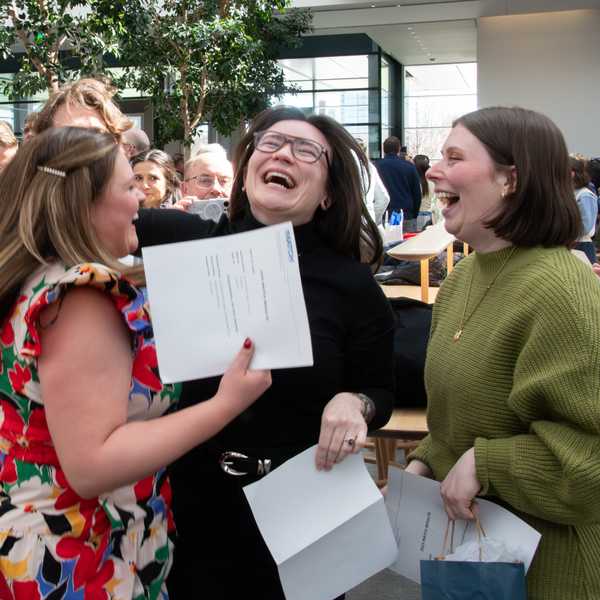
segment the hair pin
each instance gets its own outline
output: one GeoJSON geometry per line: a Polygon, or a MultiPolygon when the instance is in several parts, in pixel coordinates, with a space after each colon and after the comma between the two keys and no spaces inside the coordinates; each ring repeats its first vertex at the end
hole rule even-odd
{"type": "Polygon", "coordinates": [[[64,178],[66,178],[66,172],[61,170],[49,167],[43,166],[38,166],[37,168],[38,170],[46,173],[64,178]]]}

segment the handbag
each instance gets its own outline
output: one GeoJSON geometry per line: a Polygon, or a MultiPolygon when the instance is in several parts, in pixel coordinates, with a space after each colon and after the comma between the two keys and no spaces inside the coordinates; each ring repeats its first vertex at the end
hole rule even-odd
{"type": "Polygon", "coordinates": [[[464,561],[446,561],[444,555],[447,545],[448,531],[451,527],[450,553],[453,553],[454,522],[449,520],[444,539],[444,546],[442,550],[442,555],[433,560],[420,560],[421,582],[421,600],[527,600],[527,596],[524,567],[523,563],[493,562],[482,562],[481,537],[486,535],[477,519],[476,524],[480,546],[479,551],[480,562],[464,561]]]}

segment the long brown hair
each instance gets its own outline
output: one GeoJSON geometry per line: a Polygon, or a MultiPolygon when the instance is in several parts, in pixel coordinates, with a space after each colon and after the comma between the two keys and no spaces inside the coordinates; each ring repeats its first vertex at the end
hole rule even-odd
{"type": "Polygon", "coordinates": [[[354,138],[336,121],[326,116],[318,115],[306,116],[301,110],[294,107],[280,106],[263,111],[253,121],[248,131],[237,146],[234,159],[236,173],[232,189],[229,211],[232,222],[241,217],[248,204],[248,198],[244,189],[243,179],[249,159],[254,151],[254,133],[265,130],[281,120],[296,120],[306,122],[318,129],[327,140],[332,150],[332,155],[329,159],[329,165],[327,183],[327,194],[332,204],[326,211],[318,207],[313,218],[317,231],[324,242],[339,253],[369,264],[377,264],[383,253],[381,237],[363,202],[361,177],[359,167],[365,174],[369,174],[368,159],[354,138]]]}
{"type": "Polygon", "coordinates": [[[130,162],[132,167],[143,162],[151,162],[161,169],[166,181],[166,192],[165,197],[161,199],[161,203],[174,204],[181,199],[181,194],[180,190],[181,184],[172,159],[168,154],[163,151],[156,149],[152,149],[136,155],[130,162]]]}
{"type": "Polygon", "coordinates": [[[36,136],[21,148],[14,159],[0,175],[0,300],[0,316],[4,316],[24,282],[38,267],[57,257],[68,267],[84,262],[99,262],[118,269],[123,268],[102,246],[95,233],[92,221],[92,208],[111,176],[120,147],[111,134],[83,128],[67,127],[51,129],[36,136]]]}
{"type": "Polygon", "coordinates": [[[457,119],[452,126],[462,125],[484,145],[498,171],[514,166],[516,170],[516,183],[514,191],[505,197],[503,210],[485,224],[499,237],[509,241],[516,246],[570,246],[578,239],[582,227],[580,215],[573,193],[568,152],[562,133],[553,121],[541,113],[518,107],[490,107],[471,112],[457,119]]]}

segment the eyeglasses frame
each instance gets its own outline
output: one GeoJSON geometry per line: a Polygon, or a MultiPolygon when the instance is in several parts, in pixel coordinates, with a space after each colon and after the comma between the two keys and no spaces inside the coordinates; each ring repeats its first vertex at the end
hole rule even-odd
{"type": "Polygon", "coordinates": [[[287,144],[290,144],[291,150],[294,157],[300,161],[309,164],[316,164],[324,154],[327,166],[329,169],[331,166],[327,149],[317,141],[306,138],[295,136],[287,135],[277,131],[262,130],[253,133],[254,141],[254,149],[260,152],[267,153],[273,153],[278,151],[287,144]],[[320,148],[321,152],[317,158],[313,161],[306,161],[296,155],[294,148],[294,143],[297,141],[303,141],[312,143],[320,148]],[[284,138],[284,143],[278,148],[272,151],[259,150],[258,143],[266,133],[270,133],[278,135],[284,138]]]}

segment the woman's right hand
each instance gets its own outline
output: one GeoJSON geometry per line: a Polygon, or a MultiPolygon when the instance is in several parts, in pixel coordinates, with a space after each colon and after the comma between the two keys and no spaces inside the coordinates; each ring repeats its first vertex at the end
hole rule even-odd
{"type": "Polygon", "coordinates": [[[433,474],[432,471],[428,465],[421,461],[413,458],[405,468],[406,472],[421,476],[428,478],[432,478],[433,474]]]}
{"type": "Polygon", "coordinates": [[[216,396],[226,404],[236,415],[242,412],[255,401],[270,387],[272,382],[270,370],[250,370],[249,366],[254,352],[254,346],[249,338],[246,338],[243,346],[221,379],[218,391],[216,396]]]}

